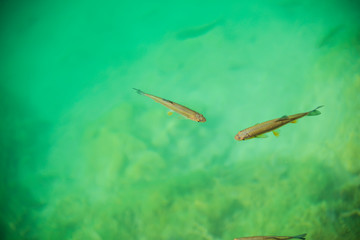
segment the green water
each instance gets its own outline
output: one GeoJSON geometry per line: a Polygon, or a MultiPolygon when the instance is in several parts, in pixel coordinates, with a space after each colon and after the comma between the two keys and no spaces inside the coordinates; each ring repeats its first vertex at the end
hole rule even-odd
{"type": "Polygon", "coordinates": [[[0,239],[81,239],[94,240],[105,239],[224,240],[247,236],[270,235],[288,236],[306,233],[309,240],[332,239],[360,239],[360,4],[355,1],[266,0],[260,1],[142,1],[15,1],[2,1],[0,9],[0,80],[0,160],[0,239]],[[238,142],[233,138],[237,132],[258,123],[283,116],[311,110],[320,105],[324,105],[319,116],[305,117],[280,129],[280,136],[238,142]],[[166,107],[134,92],[133,87],[187,106],[203,114],[208,120],[204,123],[197,123],[175,114],[168,116],[166,107]]]}

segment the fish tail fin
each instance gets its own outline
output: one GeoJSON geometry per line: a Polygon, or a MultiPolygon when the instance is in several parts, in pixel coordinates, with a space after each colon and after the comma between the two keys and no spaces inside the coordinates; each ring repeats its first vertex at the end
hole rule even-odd
{"type": "Polygon", "coordinates": [[[307,116],[316,116],[321,114],[322,113],[318,110],[316,109],[318,109],[324,106],[325,105],[322,105],[320,106],[309,112],[308,112],[307,116]]]}
{"type": "Polygon", "coordinates": [[[133,88],[137,93],[141,95],[145,95],[146,94],[142,91],[138,89],[134,88],[133,88]]]}
{"type": "Polygon", "coordinates": [[[307,233],[303,234],[296,236],[291,237],[294,239],[300,239],[305,240],[305,238],[307,234],[305,234],[307,233]]]}

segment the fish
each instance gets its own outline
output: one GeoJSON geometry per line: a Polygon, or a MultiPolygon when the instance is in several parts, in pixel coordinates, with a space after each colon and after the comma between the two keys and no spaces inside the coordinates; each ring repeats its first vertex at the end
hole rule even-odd
{"type": "Polygon", "coordinates": [[[233,240],[283,240],[294,239],[298,239],[305,240],[306,234],[307,233],[295,236],[263,236],[245,237],[236,238],[233,240]]]}
{"type": "MultiPolygon", "coordinates": [[[[206,118],[201,114],[184,106],[169,100],[159,97],[146,93],[138,89],[134,88],[133,89],[139,94],[148,97],[161,104],[175,112],[176,112],[191,120],[198,122],[206,122],[206,118]]],[[[170,111],[169,116],[171,113],[170,111]]]]}
{"type": "Polygon", "coordinates": [[[217,19],[219,20],[216,20],[207,24],[191,28],[181,31],[180,32],[176,34],[176,38],[180,40],[184,40],[194,38],[200,37],[200,36],[204,35],[212,30],[216,27],[224,20],[221,19],[217,19]]]}
{"type": "Polygon", "coordinates": [[[321,48],[325,46],[330,46],[330,47],[336,43],[336,39],[340,33],[344,28],[344,26],[342,25],[340,25],[333,28],[329,31],[327,33],[319,42],[317,45],[318,48],[321,48]]]}
{"type": "Polygon", "coordinates": [[[311,111],[296,114],[288,116],[286,115],[282,116],[282,117],[271,120],[261,123],[257,124],[253,126],[240,131],[235,135],[235,139],[239,141],[246,140],[253,138],[264,138],[266,137],[265,133],[272,131],[275,136],[279,136],[279,133],[275,130],[289,123],[296,123],[297,119],[299,119],[305,116],[314,116],[319,115],[322,113],[321,112],[317,110],[322,107],[323,107],[323,105],[318,107],[311,111]]]}

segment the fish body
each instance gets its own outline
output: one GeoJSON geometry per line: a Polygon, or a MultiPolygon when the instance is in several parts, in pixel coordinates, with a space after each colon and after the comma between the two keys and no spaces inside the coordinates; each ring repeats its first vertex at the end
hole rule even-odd
{"type": "Polygon", "coordinates": [[[298,239],[305,240],[305,238],[307,234],[300,234],[302,235],[294,236],[262,236],[246,237],[236,238],[233,240],[281,240],[298,239]]]}
{"type": "Polygon", "coordinates": [[[159,97],[146,93],[138,89],[133,88],[136,90],[138,94],[146,96],[161,104],[170,109],[178,113],[191,120],[199,122],[206,122],[206,121],[205,117],[201,114],[182,105],[176,103],[172,101],[159,97]]]}
{"type": "MultiPolygon", "coordinates": [[[[323,106],[320,106],[315,109],[311,111],[303,113],[300,113],[288,116],[285,116],[254,125],[254,126],[245,129],[241,131],[236,134],[235,139],[239,141],[245,140],[261,136],[266,133],[277,129],[291,122],[296,122],[296,120],[301,118],[305,116],[313,116],[321,114],[317,109],[323,106]]],[[[274,134],[278,134],[275,131],[274,134]]]]}

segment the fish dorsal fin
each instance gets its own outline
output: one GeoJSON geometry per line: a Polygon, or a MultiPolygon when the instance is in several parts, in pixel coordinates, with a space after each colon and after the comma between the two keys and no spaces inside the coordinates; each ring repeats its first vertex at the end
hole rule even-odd
{"type": "Polygon", "coordinates": [[[305,238],[307,234],[305,233],[306,234],[303,234],[296,236],[291,237],[294,238],[305,240],[305,238]]]}
{"type": "Polygon", "coordinates": [[[279,133],[280,135],[279,131],[275,131],[274,129],[273,134],[277,137],[279,137],[279,133]]]}
{"type": "Polygon", "coordinates": [[[290,118],[286,115],[283,116],[276,120],[279,121],[287,120],[290,118]]]}
{"type": "Polygon", "coordinates": [[[260,134],[260,135],[255,136],[255,138],[267,138],[268,136],[264,134],[260,134]]]}
{"type": "Polygon", "coordinates": [[[174,104],[174,102],[163,98],[161,99],[171,104],[174,104]]]}

